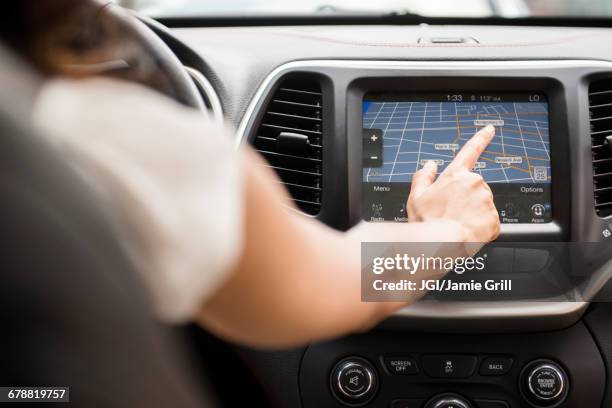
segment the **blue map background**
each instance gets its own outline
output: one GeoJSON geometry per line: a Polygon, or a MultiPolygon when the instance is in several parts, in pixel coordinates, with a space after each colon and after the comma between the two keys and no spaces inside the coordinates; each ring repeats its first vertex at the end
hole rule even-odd
{"type": "Polygon", "coordinates": [[[474,169],[489,183],[550,183],[550,148],[548,102],[531,102],[525,103],[501,102],[363,102],[363,129],[379,129],[383,131],[383,168],[363,168],[363,182],[411,182],[412,176],[428,160],[437,160],[439,173],[443,171],[466,141],[470,139],[478,129],[489,123],[496,124],[496,135],[491,144],[483,154],[474,169]]]}

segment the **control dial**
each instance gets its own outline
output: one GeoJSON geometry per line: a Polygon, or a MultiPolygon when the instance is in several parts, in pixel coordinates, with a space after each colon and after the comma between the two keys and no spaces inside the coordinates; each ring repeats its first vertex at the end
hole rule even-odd
{"type": "Polygon", "coordinates": [[[454,394],[443,394],[437,396],[433,398],[426,404],[425,408],[472,408],[472,405],[464,398],[458,395],[454,394]]]}
{"type": "Polygon", "coordinates": [[[377,374],[375,368],[365,359],[358,357],[349,357],[338,362],[332,371],[330,378],[332,393],[338,400],[346,405],[353,406],[360,406],[370,401],[376,393],[378,384],[377,374]]]}
{"type": "Polygon", "coordinates": [[[564,401],[568,393],[569,387],[569,382],[566,372],[557,364],[548,360],[536,360],[525,367],[522,372],[520,378],[522,391],[524,396],[532,405],[540,407],[556,407],[564,401]]]}

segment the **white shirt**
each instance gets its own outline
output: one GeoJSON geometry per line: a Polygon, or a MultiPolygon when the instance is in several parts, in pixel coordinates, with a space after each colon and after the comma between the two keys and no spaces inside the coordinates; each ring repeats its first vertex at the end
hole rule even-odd
{"type": "Polygon", "coordinates": [[[109,212],[119,241],[144,278],[159,316],[167,322],[184,322],[194,317],[206,298],[217,289],[239,256],[242,246],[243,205],[240,160],[233,146],[231,133],[223,127],[216,125],[201,112],[182,107],[169,99],[138,85],[114,80],[100,78],[83,80],[52,80],[45,85],[38,97],[33,112],[33,121],[42,134],[59,150],[65,159],[88,183],[109,212]]]}

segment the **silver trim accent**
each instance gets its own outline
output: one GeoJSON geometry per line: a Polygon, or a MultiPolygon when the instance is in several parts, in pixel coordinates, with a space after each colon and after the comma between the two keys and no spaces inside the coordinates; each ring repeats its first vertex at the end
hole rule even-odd
{"type": "Polygon", "coordinates": [[[278,67],[268,74],[259,87],[248,106],[241,120],[236,133],[236,146],[239,147],[245,140],[249,124],[270,87],[284,74],[293,70],[308,68],[379,69],[408,71],[411,70],[425,70],[432,71],[469,69],[474,71],[504,69],[542,69],[591,67],[612,69],[612,62],[599,60],[549,60],[473,61],[373,61],[351,60],[306,60],[286,63],[278,67]]]}
{"type": "Polygon", "coordinates": [[[547,222],[549,223],[535,224],[501,224],[500,228],[501,228],[500,232],[503,234],[507,234],[511,235],[516,234],[533,233],[534,231],[540,234],[557,234],[561,232],[561,228],[560,225],[554,222],[547,222]]]}
{"type": "Polygon", "coordinates": [[[204,93],[208,103],[210,104],[210,110],[206,108],[206,103],[204,104],[204,108],[211,113],[215,122],[222,123],[224,122],[223,108],[219,97],[211,83],[208,80],[201,72],[194,68],[185,65],[184,68],[196,84],[197,88],[204,93]]]}
{"type": "MultiPolygon", "coordinates": [[[[276,68],[267,75],[251,100],[241,120],[235,136],[236,149],[245,143],[249,128],[257,111],[274,83],[283,75],[294,70],[309,68],[327,68],[396,70],[405,75],[411,75],[410,70],[429,71],[448,71],[466,69],[473,70],[476,76],[480,71],[491,70],[524,69],[587,68],[612,69],[612,62],[600,60],[562,60],[466,61],[393,61],[339,60],[306,60],[286,63],[276,68]]],[[[477,302],[417,303],[396,312],[394,316],[428,321],[427,327],[437,328],[449,322],[460,320],[489,321],[497,325],[500,319],[513,319],[519,321],[524,318],[540,319],[577,320],[588,306],[590,302],[505,302],[477,302]]],[[[521,226],[504,225],[501,232],[520,233],[525,228],[521,226]]],[[[553,223],[542,226],[549,232],[554,232],[559,226],[553,223]]],[[[597,286],[601,287],[606,282],[598,282],[597,286]]]]}
{"type": "Polygon", "coordinates": [[[499,324],[501,319],[523,317],[559,317],[571,315],[583,312],[588,306],[590,302],[585,302],[517,301],[489,302],[484,301],[480,302],[419,302],[395,312],[395,316],[418,318],[425,318],[436,320],[452,319],[456,321],[473,319],[492,320],[499,324]]]}
{"type": "Polygon", "coordinates": [[[353,362],[346,362],[338,371],[337,380],[337,387],[339,391],[347,397],[353,399],[358,399],[369,393],[374,385],[374,381],[373,374],[370,368],[360,364],[353,362]],[[341,378],[345,370],[346,370],[352,367],[357,367],[365,371],[368,377],[368,384],[365,390],[358,394],[351,394],[345,391],[341,383],[341,378]]]}
{"type": "Polygon", "coordinates": [[[562,395],[565,391],[565,377],[559,368],[553,365],[549,364],[543,364],[533,368],[530,373],[527,380],[528,384],[528,388],[532,395],[534,397],[542,401],[550,401],[555,399],[562,395]],[[547,369],[554,371],[559,378],[561,383],[558,392],[554,396],[550,397],[544,397],[535,392],[532,386],[531,381],[532,377],[535,375],[536,371],[542,370],[547,369]]]}

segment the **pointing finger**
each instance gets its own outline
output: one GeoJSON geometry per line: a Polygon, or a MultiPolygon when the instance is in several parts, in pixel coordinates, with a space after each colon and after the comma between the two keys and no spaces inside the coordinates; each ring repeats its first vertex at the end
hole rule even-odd
{"type": "Polygon", "coordinates": [[[422,194],[424,190],[428,188],[435,180],[436,175],[437,171],[437,165],[435,161],[429,160],[424,166],[423,168],[415,173],[412,179],[412,183],[411,187],[410,196],[418,197],[422,194]]]}
{"type": "Polygon", "coordinates": [[[463,147],[459,152],[453,161],[448,167],[451,168],[463,168],[471,171],[478,159],[491,142],[495,135],[495,129],[492,125],[488,125],[475,134],[463,147]]]}

